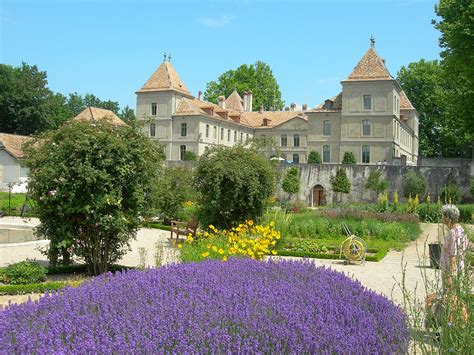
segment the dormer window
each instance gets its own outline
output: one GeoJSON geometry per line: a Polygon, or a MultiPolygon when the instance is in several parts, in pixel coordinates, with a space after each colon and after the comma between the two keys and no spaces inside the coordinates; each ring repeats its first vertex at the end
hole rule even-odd
{"type": "Polygon", "coordinates": [[[371,110],[372,108],[372,104],[371,95],[363,95],[363,109],[366,110],[371,110]]]}
{"type": "Polygon", "coordinates": [[[325,100],[325,102],[324,106],[325,110],[332,110],[333,108],[333,101],[332,101],[328,99],[329,100],[325,100]]]}
{"type": "Polygon", "coordinates": [[[263,121],[263,126],[269,126],[269,124],[270,120],[266,118],[264,118],[263,121]]]}

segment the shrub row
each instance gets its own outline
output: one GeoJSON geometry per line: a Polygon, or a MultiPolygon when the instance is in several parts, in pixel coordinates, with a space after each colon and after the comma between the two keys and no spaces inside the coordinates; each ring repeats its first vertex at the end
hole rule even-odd
{"type": "Polygon", "coordinates": [[[366,211],[358,209],[348,208],[335,208],[333,209],[324,209],[317,212],[319,216],[328,218],[337,219],[349,219],[358,220],[371,219],[386,222],[407,222],[418,223],[419,219],[417,215],[405,213],[377,212],[373,211],[366,211]]]}
{"type": "Polygon", "coordinates": [[[54,281],[49,282],[39,283],[26,284],[12,285],[0,285],[0,295],[12,295],[32,293],[43,293],[49,291],[58,290],[68,286],[68,282],[54,281]]]}

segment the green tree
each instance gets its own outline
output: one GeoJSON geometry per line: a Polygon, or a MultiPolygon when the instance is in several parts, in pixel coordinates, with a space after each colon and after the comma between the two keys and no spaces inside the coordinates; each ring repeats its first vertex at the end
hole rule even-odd
{"type": "Polygon", "coordinates": [[[134,111],[127,106],[120,113],[120,107],[119,103],[111,100],[105,101],[100,99],[94,95],[89,93],[82,96],[77,93],[69,94],[66,104],[71,113],[71,117],[70,118],[74,117],[86,108],[90,106],[109,110],[113,112],[119,116],[127,121],[135,118],[134,111]]]}
{"type": "MultiPolygon", "coordinates": [[[[436,14],[440,17],[440,21],[433,21],[435,28],[441,32],[441,36],[439,41],[440,45],[443,49],[440,53],[447,81],[453,84],[454,90],[449,93],[449,101],[451,105],[451,112],[455,120],[455,125],[465,134],[462,136],[454,135],[455,137],[464,141],[474,140],[472,112],[472,102],[474,102],[474,3],[470,0],[440,0],[435,9],[436,14]]],[[[469,146],[465,146],[465,150],[459,153],[468,156],[472,156],[472,151],[469,146]]]]}
{"type": "Polygon", "coordinates": [[[352,165],[356,164],[356,160],[355,156],[353,152],[345,152],[343,156],[342,163],[342,164],[347,165],[352,165]]]}
{"type": "Polygon", "coordinates": [[[132,109],[127,105],[122,109],[122,110],[119,115],[119,116],[124,122],[129,123],[136,121],[135,111],[132,109]]]}
{"type": "Polygon", "coordinates": [[[319,152],[313,150],[309,153],[308,158],[308,163],[311,164],[321,164],[322,162],[321,156],[320,156],[319,152]]]}
{"type": "Polygon", "coordinates": [[[186,161],[196,161],[198,157],[197,154],[191,151],[187,151],[184,153],[183,160],[186,161]]]}
{"type": "Polygon", "coordinates": [[[365,185],[365,188],[375,192],[376,194],[377,195],[386,191],[388,187],[388,181],[384,180],[381,180],[382,176],[382,172],[379,170],[373,170],[375,171],[371,171],[365,185]]]}
{"type": "Polygon", "coordinates": [[[426,192],[427,184],[426,179],[420,174],[415,172],[414,170],[410,170],[404,175],[403,184],[403,192],[405,197],[407,198],[410,196],[414,198],[417,194],[421,200],[426,192]]]}
{"type": "Polygon", "coordinates": [[[28,135],[33,133],[56,128],[64,121],[66,115],[63,109],[63,105],[64,101],[62,95],[55,95],[47,86],[47,76],[46,72],[38,70],[36,65],[31,66],[23,62],[21,67],[14,67],[0,63],[0,132],[24,135],[28,135]]]}
{"type": "Polygon", "coordinates": [[[148,200],[152,197],[159,166],[159,148],[135,129],[128,126],[114,126],[104,121],[91,123],[72,121],[53,131],[45,132],[28,144],[25,150],[27,155],[26,164],[30,169],[28,186],[29,192],[37,204],[37,211],[41,223],[36,232],[50,240],[49,259],[52,265],[57,264],[59,253],[63,258],[63,263],[68,263],[71,249],[77,257],[85,260],[90,274],[96,275],[107,270],[108,265],[118,260],[127,250],[130,239],[135,237],[141,218],[150,212],[148,200]]]}
{"type": "Polygon", "coordinates": [[[426,157],[454,157],[463,155],[469,145],[472,138],[470,131],[464,125],[460,124],[452,98],[456,91],[455,87],[445,74],[445,68],[437,61],[426,61],[422,59],[420,61],[411,63],[406,67],[402,67],[397,75],[397,79],[419,114],[419,154],[426,157]]]}
{"type": "Polygon", "coordinates": [[[257,111],[262,105],[266,111],[271,109],[280,110],[284,108],[284,103],[281,98],[281,93],[276,78],[275,78],[269,65],[258,60],[255,64],[248,65],[244,64],[240,66],[235,70],[229,70],[218,77],[217,81],[211,81],[207,83],[204,95],[205,100],[216,103],[219,96],[223,95],[227,98],[235,88],[242,98],[245,91],[251,90],[253,94],[253,110],[257,111]]]}
{"type": "Polygon", "coordinates": [[[293,167],[289,168],[283,180],[282,185],[282,189],[286,192],[290,194],[290,195],[298,193],[300,189],[299,171],[297,167],[293,167]]]}
{"type": "Polygon", "coordinates": [[[351,184],[344,168],[338,168],[335,176],[331,176],[330,180],[331,186],[333,191],[339,194],[339,202],[341,201],[342,197],[342,193],[349,193],[351,189],[351,184]]]}
{"type": "Polygon", "coordinates": [[[199,195],[198,199],[201,210],[200,220],[205,225],[212,224],[221,227],[228,228],[249,219],[255,220],[263,214],[267,203],[275,188],[275,168],[265,156],[256,149],[248,148],[239,145],[232,147],[213,147],[203,154],[199,161],[196,173],[195,183],[199,195]]]}
{"type": "Polygon", "coordinates": [[[193,179],[194,175],[191,169],[180,167],[166,167],[160,177],[155,188],[154,192],[152,205],[156,208],[159,215],[167,222],[174,220],[179,220],[184,210],[184,203],[187,201],[193,201],[196,199],[196,195],[193,184],[193,179]]]}

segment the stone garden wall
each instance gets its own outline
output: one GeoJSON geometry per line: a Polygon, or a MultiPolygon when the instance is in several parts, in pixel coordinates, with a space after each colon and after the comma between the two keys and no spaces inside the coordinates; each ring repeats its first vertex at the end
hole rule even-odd
{"type": "Polygon", "coordinates": [[[427,166],[361,165],[319,164],[280,165],[281,177],[285,175],[287,169],[292,166],[297,166],[300,170],[300,191],[298,196],[290,196],[281,189],[281,184],[279,184],[277,196],[281,199],[298,200],[306,202],[311,207],[313,203],[312,191],[315,186],[320,185],[324,189],[325,203],[337,202],[338,196],[331,191],[330,177],[336,174],[337,168],[341,167],[345,168],[352,185],[350,194],[342,194],[342,202],[366,202],[375,201],[376,197],[374,193],[364,187],[367,179],[371,171],[375,170],[379,170],[383,172],[383,178],[389,181],[389,185],[390,199],[393,192],[398,191],[400,199],[403,202],[402,191],[403,176],[409,170],[414,170],[421,173],[428,180],[428,191],[431,192],[432,199],[436,199],[441,190],[446,184],[450,175],[461,189],[462,197],[473,200],[469,192],[469,183],[472,176],[471,168],[471,164],[460,164],[456,166],[450,166],[446,167],[438,166],[427,166]]]}

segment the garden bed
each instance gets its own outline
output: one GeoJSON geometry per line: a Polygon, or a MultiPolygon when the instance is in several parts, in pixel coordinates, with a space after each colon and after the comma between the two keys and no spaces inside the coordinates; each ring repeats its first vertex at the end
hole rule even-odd
{"type": "MultiPolygon", "coordinates": [[[[297,257],[312,258],[325,259],[346,260],[343,254],[341,254],[339,248],[329,248],[323,252],[321,251],[317,252],[304,250],[278,249],[276,253],[280,256],[288,256],[297,257]]],[[[383,259],[387,254],[387,249],[382,249],[378,250],[376,249],[368,248],[365,257],[365,261],[377,262],[383,259]]]]}

